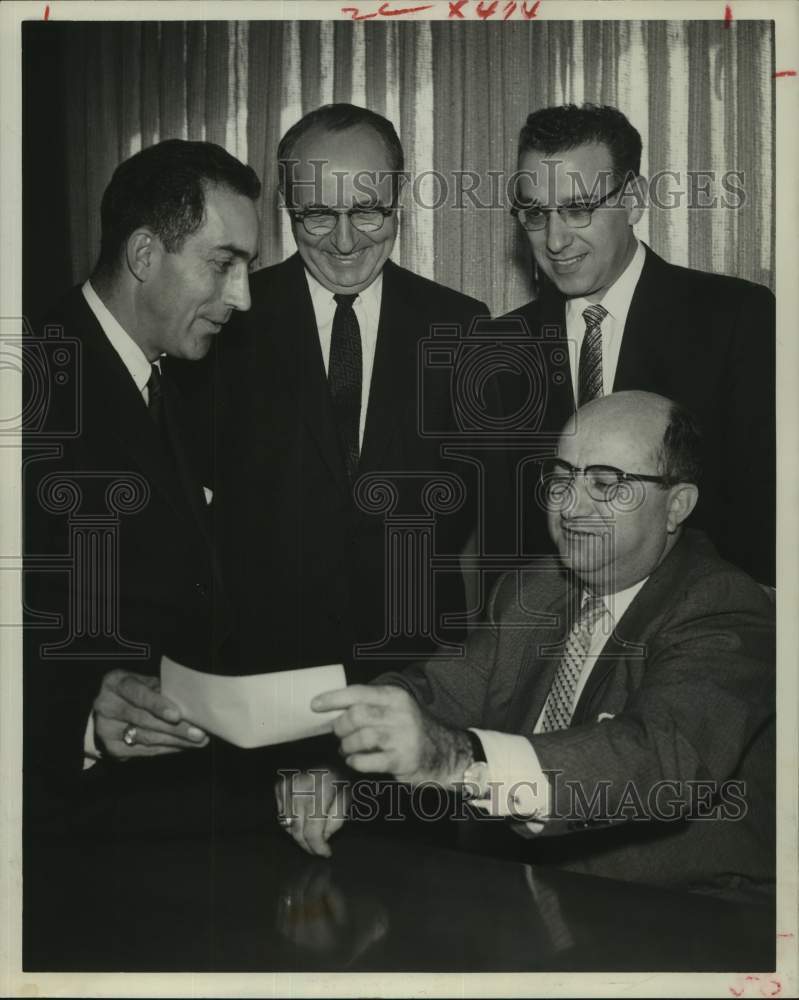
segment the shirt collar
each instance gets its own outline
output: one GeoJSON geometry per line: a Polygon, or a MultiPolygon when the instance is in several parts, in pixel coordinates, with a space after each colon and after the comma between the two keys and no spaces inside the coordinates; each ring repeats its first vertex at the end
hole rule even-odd
{"type": "MultiPolygon", "coordinates": [[[[613,594],[602,595],[601,599],[614,622],[618,622],[626,612],[632,602],[649,578],[648,576],[631,586],[613,594]]],[[[590,591],[583,590],[582,604],[590,597],[590,591]]]]}
{"type": "MultiPolygon", "coordinates": [[[[615,319],[627,314],[635,289],[641,275],[645,260],[645,253],[644,244],[636,239],[636,249],[628,265],[606,292],[601,301],[601,305],[606,309],[609,315],[615,319]]],[[[585,296],[567,300],[567,309],[571,314],[580,313],[591,304],[585,296]]]]}
{"type": "Polygon", "coordinates": [[[95,316],[107,338],[127,369],[139,391],[142,392],[148,383],[151,373],[151,364],[139,346],[130,336],[108,309],[97,294],[89,279],[82,285],[82,292],[90,309],[95,316]]]}
{"type": "MultiPolygon", "coordinates": [[[[315,311],[320,308],[333,311],[336,307],[334,293],[319,282],[305,266],[304,271],[315,311]]],[[[374,307],[379,304],[381,295],[383,275],[381,271],[371,284],[357,295],[354,305],[360,300],[368,308],[374,307]]]]}

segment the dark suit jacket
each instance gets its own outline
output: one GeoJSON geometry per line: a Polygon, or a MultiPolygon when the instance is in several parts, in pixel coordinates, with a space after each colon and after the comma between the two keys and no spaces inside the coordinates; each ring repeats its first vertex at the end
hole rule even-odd
{"type": "MultiPolygon", "coordinates": [[[[760,586],[718,556],[704,534],[689,530],[646,582],[616,626],[581,695],[569,730],[532,735],[560,658],[558,645],[568,633],[581,587],[557,567],[522,575],[521,603],[517,601],[515,573],[505,575],[495,591],[488,626],[470,638],[465,660],[434,659],[377,681],[404,685],[433,716],[454,728],[474,727],[528,735],[544,770],[557,773],[553,806],[558,816],[537,839],[523,842],[527,858],[593,874],[629,880],[735,894],[768,884],[774,877],[774,743],[775,647],[773,605],[760,586]],[[701,819],[715,802],[730,818],[701,819]],[[592,810],[589,803],[605,784],[606,797],[592,810]],[[572,796],[578,783],[585,806],[572,796]],[[674,821],[663,816],[675,801],[674,821]],[[721,791],[722,782],[741,782],[721,791]]],[[[511,852],[513,835],[507,831],[506,844],[511,852]]]]}
{"type": "Polygon", "coordinates": [[[76,805],[81,796],[101,793],[110,770],[113,784],[130,779],[146,766],[150,785],[159,774],[174,773],[188,765],[168,758],[118,765],[104,760],[83,773],[83,734],[104,674],[115,668],[157,675],[162,652],[187,665],[217,668],[232,655],[212,549],[206,503],[178,393],[168,377],[163,377],[163,395],[171,437],[171,451],[163,444],[137,388],[77,287],[50,314],[25,347],[25,370],[32,400],[41,399],[40,420],[31,419],[24,435],[25,594],[27,617],[24,671],[25,760],[29,816],[51,815],[76,805]]]}
{"type": "MultiPolygon", "coordinates": [[[[699,502],[691,523],[706,530],[723,555],[764,583],[775,583],[776,480],[775,465],[775,308],[773,295],[767,288],[743,280],[670,265],[646,246],[646,259],[627,317],[613,389],[617,391],[635,389],[653,391],[684,404],[698,420],[704,436],[704,474],[699,502]]],[[[550,285],[539,298],[511,314],[522,317],[534,338],[545,328],[566,339],[565,298],[550,285]]],[[[569,377],[559,382],[551,380],[543,429],[558,432],[575,406],[569,377]]],[[[528,506],[530,550],[547,545],[544,519],[528,506]]],[[[532,488],[523,490],[526,497],[533,496],[532,488]]]]}
{"type": "MultiPolygon", "coordinates": [[[[243,670],[250,672],[344,661],[350,680],[374,676],[374,658],[353,655],[354,644],[380,643],[391,613],[384,511],[366,511],[354,501],[336,432],[314,313],[301,258],[297,255],[257,273],[251,279],[252,309],[234,320],[220,338],[206,366],[183,366],[185,391],[197,398],[196,413],[213,413],[215,422],[208,435],[215,458],[217,534],[227,587],[232,591],[243,648],[243,670]],[[213,383],[211,406],[200,379],[203,367],[213,383]]],[[[420,353],[434,323],[468,331],[474,315],[488,315],[485,305],[387,262],[383,271],[382,302],[359,474],[388,476],[397,495],[393,515],[409,516],[408,533],[418,537],[425,514],[425,481],[445,471],[463,479],[468,493],[452,512],[435,513],[435,552],[458,554],[475,520],[475,474],[469,462],[441,458],[441,441],[458,431],[452,392],[420,369],[420,353]]],[[[384,653],[408,662],[436,646],[425,634],[438,625],[420,612],[384,653]]],[[[436,615],[466,610],[462,576],[457,566],[436,576],[436,615]]],[[[428,597],[422,583],[411,580],[410,591],[417,601],[428,597]]],[[[439,632],[439,637],[463,634],[463,626],[439,632]]]]}

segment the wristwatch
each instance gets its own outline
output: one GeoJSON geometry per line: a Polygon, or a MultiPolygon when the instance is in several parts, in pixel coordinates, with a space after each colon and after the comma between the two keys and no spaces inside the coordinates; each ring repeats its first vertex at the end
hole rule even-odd
{"type": "Polygon", "coordinates": [[[465,769],[462,777],[461,792],[463,799],[467,801],[486,797],[488,793],[488,767],[483,746],[477,734],[468,729],[466,733],[471,747],[472,761],[465,769]]]}

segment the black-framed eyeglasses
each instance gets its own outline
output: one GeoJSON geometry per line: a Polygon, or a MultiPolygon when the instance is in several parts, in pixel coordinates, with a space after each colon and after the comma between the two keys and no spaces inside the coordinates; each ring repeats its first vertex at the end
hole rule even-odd
{"type": "Polygon", "coordinates": [[[585,228],[591,224],[593,212],[624,187],[623,182],[600,198],[588,205],[582,205],[576,204],[559,206],[555,208],[545,208],[536,205],[527,207],[516,205],[511,208],[511,214],[515,216],[523,227],[529,231],[540,231],[546,227],[548,214],[556,211],[566,225],[572,228],[585,228]]]}
{"type": "Polygon", "coordinates": [[[675,485],[675,481],[668,477],[643,474],[628,473],[615,467],[603,465],[590,465],[580,469],[561,459],[548,459],[541,462],[540,482],[547,504],[558,508],[574,503],[574,484],[577,477],[583,478],[588,495],[597,502],[614,503],[627,507],[637,496],[643,500],[642,489],[636,489],[638,484],[651,483],[664,487],[675,485]]]}
{"type": "Polygon", "coordinates": [[[354,228],[360,232],[368,233],[378,231],[383,227],[385,220],[397,210],[396,206],[375,205],[366,207],[354,207],[348,210],[316,209],[300,210],[290,209],[290,214],[293,220],[302,224],[308,234],[314,236],[319,236],[328,234],[336,228],[339,216],[346,215],[354,228]]]}

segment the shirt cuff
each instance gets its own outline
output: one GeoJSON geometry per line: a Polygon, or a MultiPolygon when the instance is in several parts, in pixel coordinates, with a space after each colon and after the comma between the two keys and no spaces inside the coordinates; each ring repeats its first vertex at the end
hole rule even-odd
{"type": "Polygon", "coordinates": [[[544,821],[550,814],[550,788],[549,781],[529,740],[519,735],[471,728],[483,744],[487,766],[486,794],[474,800],[473,804],[495,816],[505,816],[526,822],[532,832],[540,832],[544,821]]]}
{"type": "Polygon", "coordinates": [[[102,755],[97,746],[95,740],[94,716],[92,711],[88,718],[86,728],[84,733],[83,762],[83,770],[90,769],[100,759],[102,755]]]}

